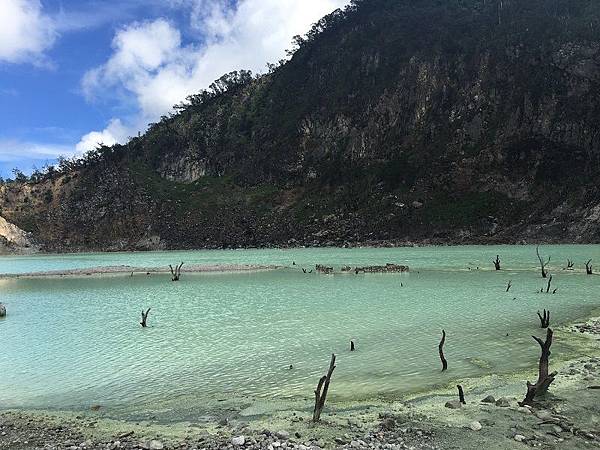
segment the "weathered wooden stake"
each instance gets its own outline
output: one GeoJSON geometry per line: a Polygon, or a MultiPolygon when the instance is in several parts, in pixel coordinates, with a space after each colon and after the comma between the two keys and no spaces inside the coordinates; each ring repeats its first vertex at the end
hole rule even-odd
{"type": "Polygon", "coordinates": [[[142,320],[140,323],[140,324],[143,328],[147,327],[147,321],[148,315],[151,309],[152,308],[148,308],[145,313],[142,309],[142,320]]]}
{"type": "Polygon", "coordinates": [[[549,373],[549,356],[551,355],[550,348],[552,344],[553,333],[552,329],[548,328],[545,342],[536,336],[532,336],[540,346],[542,353],[539,362],[539,368],[538,379],[536,383],[532,385],[528,380],[527,385],[527,393],[525,399],[519,403],[522,406],[527,405],[531,406],[533,403],[535,398],[546,394],[550,385],[555,379],[557,372],[549,373]]]}
{"type": "Polygon", "coordinates": [[[460,403],[465,404],[466,404],[463,388],[461,385],[457,385],[458,392],[459,396],[459,399],[460,403]]]}
{"type": "Polygon", "coordinates": [[[445,343],[446,338],[446,334],[445,330],[442,330],[443,335],[439,345],[439,354],[442,364],[442,371],[446,371],[448,367],[448,365],[447,361],[444,356],[443,347],[445,343]]]}
{"type": "Polygon", "coordinates": [[[495,270],[497,271],[501,270],[501,262],[499,258],[499,255],[497,255],[496,260],[493,261],[494,267],[495,265],[495,270]]]}
{"type": "Polygon", "coordinates": [[[181,273],[181,269],[184,263],[183,262],[179,265],[175,266],[175,268],[172,267],[172,265],[169,265],[170,271],[171,271],[172,279],[173,282],[181,280],[180,279],[181,273]]]}
{"type": "Polygon", "coordinates": [[[586,272],[588,275],[592,275],[593,273],[593,266],[591,265],[592,259],[591,259],[587,261],[585,265],[586,265],[586,272]]]}
{"type": "Polygon", "coordinates": [[[331,378],[333,372],[336,367],[335,364],[336,358],[335,354],[332,354],[329,369],[327,375],[323,376],[319,381],[317,388],[314,392],[315,394],[315,405],[313,413],[313,422],[317,422],[320,421],[320,417],[325,404],[326,399],[331,378]]]}
{"type": "Polygon", "coordinates": [[[549,309],[547,312],[544,308],[543,312],[543,316],[538,310],[537,314],[540,320],[541,324],[541,328],[548,328],[550,324],[550,313],[549,309]]]}
{"type": "Polygon", "coordinates": [[[548,257],[548,259],[545,263],[539,253],[539,244],[536,248],[536,253],[540,263],[541,269],[542,277],[545,278],[547,277],[547,273],[546,268],[547,264],[550,262],[551,258],[552,257],[548,257]]]}

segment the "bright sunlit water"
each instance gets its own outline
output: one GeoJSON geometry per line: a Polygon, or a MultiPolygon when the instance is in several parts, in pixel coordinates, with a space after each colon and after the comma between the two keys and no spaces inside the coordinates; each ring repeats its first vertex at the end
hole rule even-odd
{"type": "MultiPolygon", "coordinates": [[[[0,301],[7,305],[8,317],[0,322],[0,408],[53,408],[84,410],[97,403],[117,415],[155,413],[178,419],[194,414],[221,414],[225,410],[272,403],[305,402],[309,409],[317,379],[326,371],[332,351],[339,356],[330,395],[333,402],[379,398],[400,398],[408,393],[434,387],[462,377],[509,372],[534,366],[539,351],[530,334],[542,334],[536,314],[538,309],[551,308],[553,326],[588,317],[600,304],[598,293],[600,278],[585,275],[584,262],[593,257],[600,263],[600,246],[543,246],[541,252],[552,257],[553,288],[559,288],[555,295],[538,293],[547,282],[540,277],[534,246],[473,247],[380,249],[312,249],[89,254],[0,258],[0,273],[16,273],[116,265],[163,266],[181,261],[191,264],[273,264],[290,266],[276,271],[251,273],[184,274],[180,282],[172,283],[168,275],[43,278],[6,278],[0,280],[0,301]],[[390,262],[410,265],[411,274],[333,275],[303,274],[301,268],[320,263],[340,267],[344,265],[384,264],[390,262]],[[445,351],[451,370],[441,375],[437,348],[443,327],[449,333],[445,351]],[[147,330],[139,327],[141,309],[152,307],[147,330]],[[500,253],[504,268],[499,272],[493,271],[492,259],[500,253]],[[576,261],[576,272],[562,270],[568,257],[576,261]],[[349,353],[350,339],[356,341],[357,352],[349,353]],[[513,286],[509,293],[504,292],[510,279],[513,286]]],[[[556,353],[561,351],[561,342],[556,342],[556,353]]]]}

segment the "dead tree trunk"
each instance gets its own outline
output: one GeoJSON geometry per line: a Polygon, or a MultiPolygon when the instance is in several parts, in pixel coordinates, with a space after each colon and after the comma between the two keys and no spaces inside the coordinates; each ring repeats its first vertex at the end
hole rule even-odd
{"type": "Polygon", "coordinates": [[[499,255],[497,255],[496,260],[493,261],[494,267],[495,265],[495,270],[497,271],[501,270],[501,262],[499,258],[499,255]]]}
{"type": "Polygon", "coordinates": [[[172,265],[169,265],[170,271],[171,271],[172,279],[173,282],[181,280],[180,279],[181,273],[181,269],[184,263],[183,262],[179,265],[176,265],[174,269],[172,265]]]}
{"type": "Polygon", "coordinates": [[[510,290],[512,286],[512,281],[509,281],[507,286],[506,290],[507,294],[510,290]]]}
{"type": "Polygon", "coordinates": [[[566,266],[565,270],[573,270],[574,266],[574,262],[572,260],[568,259],[567,260],[567,268],[566,266]]]}
{"type": "Polygon", "coordinates": [[[446,333],[444,329],[442,332],[443,333],[442,338],[439,345],[439,353],[440,359],[442,363],[442,371],[446,371],[448,367],[448,364],[446,359],[445,358],[443,350],[446,338],[446,333]]]}
{"type": "Polygon", "coordinates": [[[545,329],[549,327],[550,323],[550,313],[549,309],[547,312],[544,308],[543,312],[543,316],[538,310],[537,314],[540,320],[541,324],[541,328],[545,329]]]}
{"type": "Polygon", "coordinates": [[[336,367],[335,364],[336,358],[335,354],[332,354],[329,369],[327,375],[323,376],[319,381],[317,388],[314,392],[315,394],[315,405],[313,413],[313,422],[317,422],[320,421],[320,417],[325,404],[326,399],[331,378],[333,372],[336,367]]]}
{"type": "Polygon", "coordinates": [[[467,405],[466,404],[463,388],[461,385],[457,385],[458,392],[459,396],[459,399],[460,403],[467,405]]]}
{"type": "Polygon", "coordinates": [[[536,383],[532,385],[528,380],[527,385],[527,393],[525,399],[519,404],[522,406],[527,405],[531,406],[536,398],[546,394],[550,385],[555,379],[557,372],[549,373],[549,356],[551,355],[550,348],[552,344],[553,333],[552,329],[548,328],[545,342],[539,338],[534,336],[533,337],[540,346],[542,351],[539,363],[539,368],[538,379],[536,383]]]}
{"type": "Polygon", "coordinates": [[[148,315],[151,309],[152,308],[148,308],[145,313],[142,309],[142,320],[140,323],[140,324],[143,328],[147,327],[147,321],[148,315]]]}
{"type": "Polygon", "coordinates": [[[593,273],[593,266],[591,264],[592,259],[591,259],[586,262],[586,272],[588,275],[592,275],[593,273]]]}
{"type": "Polygon", "coordinates": [[[539,253],[539,244],[536,248],[537,257],[538,257],[540,263],[541,269],[542,277],[545,278],[547,277],[547,273],[546,268],[547,265],[550,261],[551,257],[548,257],[548,259],[545,263],[539,253]]]}
{"type": "Polygon", "coordinates": [[[546,293],[549,293],[550,291],[552,280],[553,278],[551,274],[548,280],[546,291],[546,293]]]}

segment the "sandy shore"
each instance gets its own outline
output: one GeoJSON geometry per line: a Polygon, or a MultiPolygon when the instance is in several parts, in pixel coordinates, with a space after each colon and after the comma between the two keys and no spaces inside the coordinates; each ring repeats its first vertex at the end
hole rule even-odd
{"type": "MultiPolygon", "coordinates": [[[[0,274],[0,279],[5,278],[37,278],[60,277],[79,277],[92,276],[115,275],[141,275],[164,274],[170,274],[170,267],[139,267],[124,265],[118,266],[110,266],[75,269],[71,269],[41,272],[34,272],[15,274],[0,274]]],[[[270,265],[245,265],[234,264],[230,265],[184,265],[181,272],[190,274],[195,273],[241,272],[264,271],[275,270],[281,268],[280,266],[270,265]]]]}
{"type": "Polygon", "coordinates": [[[100,409],[77,414],[71,413],[8,411],[0,413],[0,449],[188,449],[279,449],[318,450],[324,448],[355,449],[427,449],[504,450],[530,447],[546,449],[577,449],[600,448],[600,318],[583,324],[555,329],[555,340],[567,340],[577,348],[577,359],[570,360],[564,355],[552,355],[551,368],[559,373],[550,395],[531,408],[517,405],[525,393],[525,379],[536,380],[535,370],[512,375],[487,377],[460,381],[465,390],[467,404],[455,409],[446,408],[446,402],[458,400],[455,385],[398,401],[373,401],[348,404],[328,404],[321,424],[311,424],[309,410],[281,411],[263,418],[248,420],[241,419],[216,423],[191,423],[161,424],[150,421],[130,422],[112,420],[100,409]]]}

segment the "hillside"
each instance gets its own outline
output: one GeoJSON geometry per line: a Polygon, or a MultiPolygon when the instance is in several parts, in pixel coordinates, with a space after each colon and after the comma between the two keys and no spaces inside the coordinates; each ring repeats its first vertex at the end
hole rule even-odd
{"type": "Polygon", "coordinates": [[[571,242],[600,242],[600,2],[587,0],[362,0],[321,20],[301,41],[291,60],[256,78],[244,72],[231,74],[216,82],[210,91],[193,96],[172,115],[151,126],[145,134],[125,144],[100,149],[81,161],[71,163],[31,180],[0,185],[0,215],[35,236],[46,250],[252,247],[278,245],[331,245],[423,243],[484,243],[534,241],[571,242]]]}

